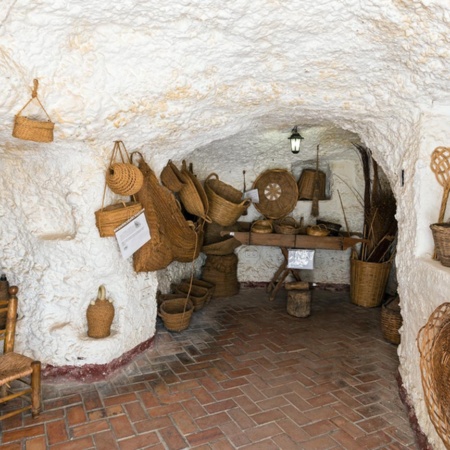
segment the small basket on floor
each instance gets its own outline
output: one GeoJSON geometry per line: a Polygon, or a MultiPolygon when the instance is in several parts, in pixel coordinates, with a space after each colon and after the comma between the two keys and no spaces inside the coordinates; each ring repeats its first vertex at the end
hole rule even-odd
{"type": "Polygon", "coordinates": [[[400,344],[400,335],[399,330],[402,325],[402,317],[400,312],[399,297],[397,296],[392,298],[382,305],[381,316],[381,327],[384,338],[388,341],[396,345],[400,344]]]}
{"type": "Polygon", "coordinates": [[[174,331],[178,332],[187,329],[189,326],[194,309],[193,302],[185,298],[177,298],[163,301],[160,306],[160,310],[158,314],[163,321],[165,328],[170,331],[174,331]]]}

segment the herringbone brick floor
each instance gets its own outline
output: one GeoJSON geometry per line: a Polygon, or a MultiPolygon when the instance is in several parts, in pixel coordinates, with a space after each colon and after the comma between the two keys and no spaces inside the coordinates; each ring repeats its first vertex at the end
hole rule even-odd
{"type": "Polygon", "coordinates": [[[42,449],[122,449],[258,449],[415,449],[414,436],[398,393],[396,378],[398,363],[395,346],[383,340],[380,328],[380,309],[366,309],[350,304],[347,293],[313,291],[312,315],[304,320],[286,315],[286,292],[280,292],[275,302],[269,302],[263,288],[243,288],[238,296],[225,299],[214,299],[201,311],[195,313],[189,329],[180,333],[168,333],[159,322],[154,345],[108,381],[87,384],[43,382],[44,412],[34,421],[28,413],[2,422],[1,449],[37,450],[42,449]]]}

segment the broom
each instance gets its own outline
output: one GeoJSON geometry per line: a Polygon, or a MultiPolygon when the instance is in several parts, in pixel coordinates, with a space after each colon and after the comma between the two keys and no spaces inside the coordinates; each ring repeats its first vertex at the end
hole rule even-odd
{"type": "Polygon", "coordinates": [[[319,199],[320,191],[319,170],[319,145],[317,145],[316,167],[316,170],[314,180],[314,184],[313,197],[311,210],[311,214],[314,218],[319,216],[319,199]]]}

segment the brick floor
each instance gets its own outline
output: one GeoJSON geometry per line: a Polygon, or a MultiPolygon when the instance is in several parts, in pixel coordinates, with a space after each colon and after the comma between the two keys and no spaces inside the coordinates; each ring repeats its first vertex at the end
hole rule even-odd
{"type": "Polygon", "coordinates": [[[396,381],[398,362],[395,346],[383,340],[380,329],[380,308],[366,309],[351,304],[346,292],[313,291],[312,315],[306,319],[291,317],[286,312],[286,293],[281,291],[274,302],[270,302],[263,288],[243,288],[237,296],[225,299],[214,299],[202,310],[195,313],[189,329],[179,333],[168,333],[158,319],[155,343],[107,381],[85,384],[63,381],[43,381],[44,412],[34,421],[28,413],[1,422],[1,448],[22,450],[43,449],[167,449],[323,449],[417,449],[404,407],[399,397],[396,381]]]}

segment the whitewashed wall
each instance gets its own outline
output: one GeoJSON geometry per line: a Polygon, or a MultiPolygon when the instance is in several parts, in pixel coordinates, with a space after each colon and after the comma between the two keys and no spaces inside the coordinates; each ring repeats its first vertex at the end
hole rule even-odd
{"type": "MultiPolygon", "coordinates": [[[[0,241],[2,270],[21,288],[21,320],[18,340],[20,349],[53,365],[100,363],[110,361],[154,334],[155,298],[158,277],[164,283],[186,270],[176,264],[163,274],[134,275],[129,261],[120,260],[114,240],[99,239],[92,214],[100,207],[104,172],[114,139],[123,139],[130,150],[140,150],[158,173],[168,159],[186,159],[195,151],[246,131],[289,133],[294,124],[306,127],[327,126],[352,132],[371,148],[391,182],[398,200],[398,218],[401,232],[397,260],[404,325],[400,352],[402,376],[422,427],[436,448],[443,448],[426,414],[420,382],[419,364],[415,337],[433,309],[445,300],[450,281],[450,271],[431,261],[432,243],[428,226],[437,216],[441,193],[428,166],[429,156],[436,145],[448,145],[449,65],[449,32],[450,12],[447,0],[415,0],[408,2],[343,0],[278,2],[241,0],[228,3],[195,1],[183,2],[125,0],[118,3],[95,0],[91,2],[4,0],[0,11],[0,241]],[[40,79],[40,96],[56,125],[55,142],[47,145],[20,141],[10,137],[14,115],[28,99],[32,78],[40,79]],[[100,344],[85,339],[84,310],[103,282],[118,309],[111,337],[100,344]],[[400,187],[400,170],[405,169],[405,187],[400,187]]],[[[235,158],[234,175],[253,159],[252,139],[235,158]]],[[[256,166],[262,168],[273,156],[268,149],[256,166]]]]}

